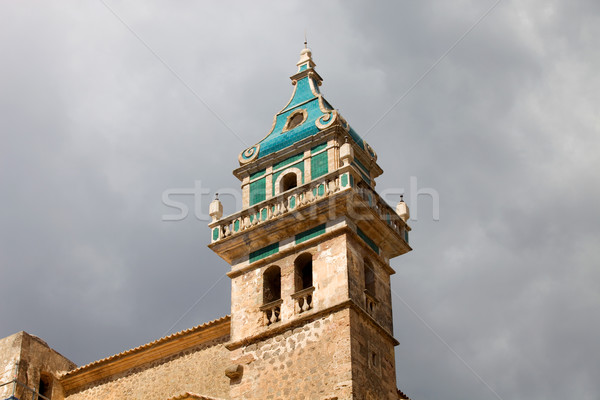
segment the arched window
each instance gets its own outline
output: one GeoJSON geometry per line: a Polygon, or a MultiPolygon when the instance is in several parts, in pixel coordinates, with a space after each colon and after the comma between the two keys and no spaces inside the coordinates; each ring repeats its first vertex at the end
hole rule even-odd
{"type": "Polygon", "coordinates": [[[263,304],[271,303],[272,302],[281,299],[281,269],[277,266],[271,266],[264,272],[263,277],[263,304]]]}
{"type": "Polygon", "coordinates": [[[374,270],[372,265],[368,260],[364,260],[364,275],[365,289],[371,296],[375,296],[376,294],[375,283],[375,275],[374,270]]]}
{"type": "Polygon", "coordinates": [[[273,182],[273,188],[276,196],[297,187],[302,184],[303,180],[303,172],[297,167],[289,167],[282,171],[273,182]]]}
{"type": "Polygon", "coordinates": [[[263,274],[263,304],[260,308],[264,316],[264,324],[268,326],[281,320],[281,306],[282,302],[281,297],[281,269],[277,266],[270,266],[263,274]]]}
{"type": "Polygon", "coordinates": [[[290,172],[283,177],[281,181],[281,188],[280,192],[284,192],[293,188],[297,187],[297,177],[295,173],[294,172],[290,172]]]}
{"type": "Polygon", "coordinates": [[[296,313],[300,314],[313,308],[313,293],[314,289],[313,284],[313,271],[312,254],[308,253],[303,253],[295,259],[294,263],[295,279],[295,293],[291,296],[295,301],[295,307],[296,313]]]}
{"type": "Polygon", "coordinates": [[[295,291],[297,292],[301,290],[309,288],[313,286],[312,256],[310,253],[304,253],[297,257],[294,262],[295,270],[295,291]]]}

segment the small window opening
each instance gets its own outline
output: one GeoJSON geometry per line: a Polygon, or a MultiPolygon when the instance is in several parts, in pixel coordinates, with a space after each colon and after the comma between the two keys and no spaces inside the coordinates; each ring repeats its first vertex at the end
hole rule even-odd
{"type": "Polygon", "coordinates": [[[297,187],[297,177],[295,173],[292,172],[287,174],[282,178],[281,183],[281,192],[284,192],[293,188],[297,187]]]}
{"type": "Polygon", "coordinates": [[[296,292],[305,289],[309,288],[313,286],[312,256],[310,253],[305,253],[296,258],[295,263],[295,288],[296,292]]]}
{"type": "Polygon", "coordinates": [[[264,272],[263,277],[263,304],[271,303],[272,302],[281,299],[281,269],[277,266],[271,266],[264,272]]]}
{"type": "Polygon", "coordinates": [[[304,120],[304,116],[303,113],[298,112],[292,116],[291,117],[288,121],[286,130],[290,130],[296,127],[301,124],[304,120]]]}
{"type": "Polygon", "coordinates": [[[376,352],[371,352],[371,366],[373,367],[377,367],[378,363],[377,356],[376,352]]]}
{"type": "Polygon", "coordinates": [[[295,293],[291,297],[295,299],[295,310],[297,314],[313,309],[313,292],[314,290],[313,285],[312,254],[308,253],[304,253],[297,257],[294,262],[295,293]]]}
{"type": "Polygon", "coordinates": [[[52,381],[50,376],[44,373],[42,373],[39,383],[38,392],[40,395],[45,397],[49,399],[51,398],[52,389],[51,385],[52,381]]]}

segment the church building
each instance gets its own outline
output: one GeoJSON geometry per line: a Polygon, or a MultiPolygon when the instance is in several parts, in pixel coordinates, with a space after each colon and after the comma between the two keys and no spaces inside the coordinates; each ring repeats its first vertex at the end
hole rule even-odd
{"type": "Polygon", "coordinates": [[[377,162],[377,155],[321,93],[322,77],[316,72],[310,49],[301,50],[296,73],[291,76],[293,91],[290,101],[275,116],[269,133],[255,145],[242,151],[238,157],[239,167],[232,172],[241,182],[243,208],[225,217],[218,197],[210,205],[210,248],[231,266],[227,274],[231,281],[231,314],[80,367],[51,348],[39,338],[22,331],[0,340],[0,400],[223,400],[227,399],[284,400],[388,400],[409,399],[397,388],[394,349],[399,344],[394,337],[390,277],[394,273],[389,260],[411,250],[409,243],[408,208],[402,200],[393,209],[375,191],[376,178],[383,173],[377,162]]]}

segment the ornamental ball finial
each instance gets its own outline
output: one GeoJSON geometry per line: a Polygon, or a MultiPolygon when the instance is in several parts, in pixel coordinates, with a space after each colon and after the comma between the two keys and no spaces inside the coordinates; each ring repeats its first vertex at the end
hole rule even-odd
{"type": "Polygon", "coordinates": [[[210,203],[209,208],[209,214],[212,218],[212,222],[214,222],[218,220],[222,217],[223,213],[223,208],[222,204],[218,198],[218,193],[215,193],[215,199],[210,203]]]}
{"type": "Polygon", "coordinates": [[[348,136],[345,136],[345,142],[340,148],[340,160],[342,161],[342,165],[345,166],[350,165],[354,159],[354,150],[348,140],[348,136]]]}
{"type": "Polygon", "coordinates": [[[409,207],[407,205],[404,201],[403,198],[403,194],[401,194],[399,203],[397,204],[396,208],[396,212],[403,221],[406,222],[410,217],[409,207]]]}

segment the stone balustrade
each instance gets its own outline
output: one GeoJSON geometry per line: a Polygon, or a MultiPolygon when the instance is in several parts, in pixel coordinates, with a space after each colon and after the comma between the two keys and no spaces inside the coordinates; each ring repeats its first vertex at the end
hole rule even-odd
{"type": "Polygon", "coordinates": [[[383,220],[394,230],[408,243],[408,232],[407,225],[391,207],[374,191],[364,182],[359,182],[357,185],[357,192],[361,197],[379,216],[383,220]]]}
{"type": "MultiPolygon", "coordinates": [[[[231,236],[258,225],[309,205],[322,198],[325,198],[336,192],[340,191],[341,179],[338,173],[328,174],[321,178],[288,191],[280,195],[264,201],[248,208],[209,224],[212,234],[211,240],[213,243],[227,237],[231,236]]],[[[345,185],[349,187],[347,180],[345,185]]]]}
{"type": "Polygon", "coordinates": [[[393,209],[373,190],[360,178],[358,173],[352,173],[354,167],[345,167],[303,185],[290,190],[280,195],[261,202],[255,205],[209,224],[211,231],[211,244],[232,236],[286,214],[297,211],[312,204],[321,199],[331,196],[337,192],[353,188],[360,197],[393,229],[408,243],[407,226],[393,209]]]}
{"type": "Polygon", "coordinates": [[[305,312],[313,308],[313,293],[315,289],[314,286],[301,290],[291,295],[295,302],[295,310],[297,314],[305,312]]]}
{"type": "Polygon", "coordinates": [[[283,302],[282,298],[263,305],[260,308],[264,315],[264,324],[267,326],[275,323],[281,321],[281,306],[283,302]]]}

